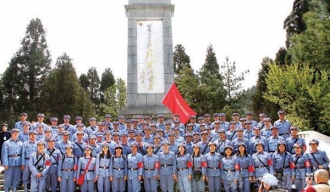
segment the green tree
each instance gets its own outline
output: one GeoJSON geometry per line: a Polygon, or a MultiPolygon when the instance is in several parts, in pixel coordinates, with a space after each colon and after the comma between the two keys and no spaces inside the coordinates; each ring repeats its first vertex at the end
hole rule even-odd
{"type": "Polygon", "coordinates": [[[118,105],[117,110],[118,112],[126,107],[127,101],[126,84],[124,80],[120,78],[118,78],[116,82],[117,93],[117,97],[118,105]]]}
{"type": "Polygon", "coordinates": [[[105,92],[107,89],[109,87],[115,84],[115,79],[111,69],[110,68],[106,68],[104,72],[102,74],[100,88],[100,102],[103,103],[105,102],[105,95],[104,97],[105,92]]]}
{"type": "Polygon", "coordinates": [[[87,73],[87,76],[89,80],[89,89],[90,99],[94,104],[97,109],[99,104],[100,98],[99,92],[100,86],[100,82],[101,84],[97,71],[98,70],[94,67],[93,67],[89,69],[87,73]]]}
{"type": "Polygon", "coordinates": [[[116,81],[116,84],[113,85],[109,87],[108,88],[105,92],[105,103],[101,103],[100,106],[101,109],[103,114],[109,113],[113,116],[118,116],[120,110],[124,109],[126,106],[127,99],[126,92],[126,85],[125,81],[120,78],[119,77],[116,81]]]}
{"type": "Polygon", "coordinates": [[[4,110],[10,113],[6,115],[17,114],[23,111],[27,112],[30,116],[34,116],[39,109],[40,98],[41,90],[48,75],[50,70],[51,58],[47,43],[45,38],[46,34],[40,19],[36,18],[37,19],[32,19],[26,29],[25,35],[21,42],[21,46],[9,63],[9,66],[6,70],[3,77],[5,103],[6,109],[4,110]]]}
{"type": "Polygon", "coordinates": [[[266,77],[267,91],[264,96],[268,100],[279,105],[280,107],[288,112],[288,117],[293,124],[298,126],[305,130],[312,129],[328,135],[330,134],[328,127],[330,126],[330,116],[325,116],[329,114],[330,107],[327,101],[330,97],[330,86],[327,73],[325,70],[321,70],[319,74],[316,74],[316,81],[313,76],[314,69],[307,66],[301,67],[301,65],[297,64],[281,67],[273,63],[269,65],[269,72],[266,77]]]}
{"type": "Polygon", "coordinates": [[[81,86],[80,87],[79,81],[72,63],[72,60],[65,52],[62,56],[58,57],[56,62],[55,67],[50,73],[49,77],[46,79],[45,86],[42,92],[43,110],[46,114],[61,117],[66,114],[75,115],[81,115],[87,117],[91,117],[94,113],[92,108],[92,104],[88,96],[81,86]]]}
{"type": "Polygon", "coordinates": [[[226,99],[228,104],[230,108],[235,109],[239,109],[243,107],[239,105],[238,99],[242,92],[243,90],[242,81],[244,81],[244,76],[250,71],[248,70],[244,71],[239,75],[236,74],[236,66],[235,62],[229,62],[229,58],[227,56],[224,63],[221,67],[221,74],[223,78],[224,86],[225,91],[226,89],[226,99]]]}
{"type": "Polygon", "coordinates": [[[175,46],[175,50],[173,54],[174,67],[174,71],[175,75],[178,75],[181,70],[185,67],[191,68],[190,63],[190,58],[185,52],[185,48],[180,44],[179,44],[175,46]]]}
{"type": "Polygon", "coordinates": [[[90,83],[88,78],[86,74],[81,74],[79,78],[79,82],[80,84],[87,93],[89,93],[89,91],[90,83]]]}
{"type": "Polygon", "coordinates": [[[266,77],[269,72],[269,64],[273,62],[271,58],[265,57],[262,61],[261,65],[261,69],[259,70],[257,83],[256,86],[256,90],[252,97],[252,108],[255,114],[266,113],[271,119],[275,120],[277,117],[277,112],[280,108],[280,106],[264,98],[264,94],[267,92],[267,88],[266,77]]]}
{"type": "Polygon", "coordinates": [[[292,58],[292,62],[297,63],[303,64],[307,64],[311,67],[317,70],[323,70],[321,69],[329,70],[330,56],[329,58],[330,52],[330,38],[329,34],[330,28],[330,19],[328,18],[326,19],[320,18],[320,13],[311,12],[304,14],[304,20],[306,24],[306,29],[302,33],[293,35],[290,40],[291,47],[288,51],[292,58]]]}
{"type": "Polygon", "coordinates": [[[222,80],[224,79],[219,72],[220,71],[216,56],[212,45],[207,46],[207,52],[205,62],[198,73],[199,75],[199,85],[197,89],[196,95],[196,101],[198,104],[197,110],[200,115],[207,113],[212,113],[220,111],[224,107],[225,103],[226,92],[224,89],[222,80]]]}

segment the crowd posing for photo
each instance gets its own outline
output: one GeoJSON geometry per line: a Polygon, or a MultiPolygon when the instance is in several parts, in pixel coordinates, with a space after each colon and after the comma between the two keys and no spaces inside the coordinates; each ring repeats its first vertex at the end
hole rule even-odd
{"type": "Polygon", "coordinates": [[[45,114],[38,113],[36,122],[27,122],[28,114],[20,113],[20,119],[9,132],[7,124],[3,124],[0,135],[1,161],[4,170],[4,188],[6,192],[13,191],[22,183],[25,191],[38,192],[52,191],[71,192],[78,190],[85,192],[91,192],[95,190],[102,192],[137,192],[141,191],[154,192],[158,191],[169,192],[175,191],[186,192],[204,192],[206,181],[210,192],[217,192],[221,190],[228,192],[249,192],[253,186],[258,187],[263,187],[262,180],[265,175],[270,174],[277,178],[276,187],[291,191],[293,183],[298,191],[303,190],[306,186],[306,178],[312,178],[314,173],[319,170],[328,170],[329,160],[326,153],[318,149],[319,141],[315,139],[311,139],[308,144],[310,150],[307,152],[306,141],[298,136],[299,129],[291,124],[285,117],[285,111],[278,111],[278,120],[272,122],[264,112],[259,115],[260,121],[254,121],[252,112],[247,112],[243,118],[237,113],[232,114],[232,120],[228,122],[224,113],[206,114],[200,117],[192,116],[186,125],[181,124],[179,114],[174,114],[171,121],[166,121],[164,115],[158,115],[156,124],[151,124],[151,118],[147,116],[141,116],[136,119],[126,119],[122,116],[117,117],[118,121],[112,121],[111,114],[106,114],[103,121],[98,122],[94,117],[89,118],[89,125],[85,126],[82,122],[82,116],[75,117],[75,125],[70,124],[71,117],[67,114],[63,118],[63,124],[58,124],[58,118],[54,117],[50,118],[50,126],[44,122],[45,114]]]}

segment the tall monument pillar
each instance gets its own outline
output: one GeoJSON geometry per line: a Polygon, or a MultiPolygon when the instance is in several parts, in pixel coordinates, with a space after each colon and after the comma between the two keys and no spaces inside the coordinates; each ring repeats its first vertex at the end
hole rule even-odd
{"type": "Polygon", "coordinates": [[[160,103],[169,87],[174,81],[173,56],[172,29],[171,19],[174,12],[174,5],[171,4],[171,0],[129,0],[127,5],[125,5],[126,13],[128,20],[128,37],[127,70],[127,108],[121,111],[120,114],[133,118],[142,115],[162,114],[169,116],[171,112],[160,103]]]}

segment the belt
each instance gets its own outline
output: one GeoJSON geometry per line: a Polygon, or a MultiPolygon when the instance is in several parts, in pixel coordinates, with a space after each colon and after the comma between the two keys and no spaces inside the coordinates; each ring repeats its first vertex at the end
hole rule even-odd
{"type": "Polygon", "coordinates": [[[275,153],[275,151],[269,151],[269,153],[275,153]]]}
{"type": "Polygon", "coordinates": [[[305,169],[307,167],[295,167],[295,169],[305,169]]]}
{"type": "Polygon", "coordinates": [[[264,168],[264,167],[268,168],[268,166],[255,166],[255,168],[264,168]]]}
{"type": "Polygon", "coordinates": [[[162,164],[161,166],[163,167],[172,166],[172,164],[162,164]]]}
{"type": "Polygon", "coordinates": [[[102,166],[104,167],[100,166],[99,167],[99,168],[104,169],[108,169],[109,167],[102,166]]]}
{"type": "Polygon", "coordinates": [[[219,169],[219,167],[206,167],[209,169],[215,170],[219,169]]]}
{"type": "Polygon", "coordinates": [[[178,168],[176,169],[179,171],[183,171],[187,169],[187,167],[185,168],[180,168],[182,169],[178,168]]]}
{"type": "Polygon", "coordinates": [[[240,170],[247,170],[249,168],[240,168],[240,170]]]}
{"type": "Polygon", "coordinates": [[[31,158],[25,158],[25,160],[29,160],[31,158]]]}
{"type": "Polygon", "coordinates": [[[279,136],[291,134],[289,133],[283,133],[278,135],[281,135],[279,136]]]}
{"type": "Polygon", "coordinates": [[[73,171],[75,169],[62,169],[62,171],[69,172],[73,171]]]}
{"type": "Polygon", "coordinates": [[[59,163],[52,163],[52,165],[57,165],[59,163]]]}
{"type": "Polygon", "coordinates": [[[118,170],[119,171],[125,169],[123,168],[113,168],[114,170],[118,170]]]}
{"type": "Polygon", "coordinates": [[[22,155],[20,154],[16,154],[12,155],[8,155],[8,157],[18,157],[22,155]]]}
{"type": "Polygon", "coordinates": [[[229,173],[232,172],[236,171],[234,170],[227,170],[223,169],[223,171],[225,171],[229,173]]]}
{"type": "Polygon", "coordinates": [[[145,169],[143,170],[149,171],[153,171],[155,169],[145,169]]]}
{"type": "Polygon", "coordinates": [[[138,168],[128,168],[128,170],[135,171],[133,170],[138,170],[138,168]]]}
{"type": "MultiPolygon", "coordinates": [[[[95,170],[87,170],[87,172],[93,172],[95,170]]],[[[81,171],[86,171],[82,169],[81,169],[81,171]]]]}

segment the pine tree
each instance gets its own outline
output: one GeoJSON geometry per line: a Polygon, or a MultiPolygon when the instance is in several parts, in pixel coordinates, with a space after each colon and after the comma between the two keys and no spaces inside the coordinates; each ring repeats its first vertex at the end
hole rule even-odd
{"type": "Polygon", "coordinates": [[[237,99],[242,94],[243,88],[242,84],[240,83],[245,80],[244,79],[245,74],[249,72],[249,70],[243,71],[238,77],[236,74],[236,66],[235,62],[229,62],[229,58],[227,56],[224,63],[221,67],[221,75],[225,78],[223,79],[224,83],[224,88],[226,91],[227,95],[226,97],[229,107],[233,109],[239,109],[243,106],[238,106],[237,104],[239,103],[237,99]]]}
{"type": "Polygon", "coordinates": [[[79,78],[79,82],[80,84],[86,92],[86,93],[90,93],[89,92],[90,83],[88,78],[86,74],[81,74],[79,78]]]}
{"type": "Polygon", "coordinates": [[[62,56],[58,57],[56,63],[55,68],[51,72],[49,76],[46,80],[45,86],[42,92],[43,104],[45,113],[56,116],[61,117],[66,114],[75,115],[84,115],[85,117],[89,117],[93,115],[92,105],[87,95],[79,84],[79,81],[72,63],[72,59],[68,55],[64,53],[62,56]]]}
{"type": "Polygon", "coordinates": [[[118,78],[116,82],[117,93],[117,97],[118,105],[117,110],[118,112],[126,107],[127,100],[126,89],[126,84],[124,80],[120,78],[118,78]]]}
{"type": "Polygon", "coordinates": [[[115,84],[115,79],[111,69],[110,68],[106,68],[104,72],[102,74],[100,88],[100,102],[103,103],[105,102],[105,92],[107,89],[109,87],[115,84]]]}
{"type": "Polygon", "coordinates": [[[37,112],[39,108],[41,90],[48,75],[50,70],[51,58],[46,39],[46,32],[44,29],[40,19],[36,18],[31,20],[26,30],[25,36],[21,42],[21,46],[9,63],[9,66],[5,72],[3,77],[4,81],[4,91],[6,106],[5,110],[13,114],[18,114],[23,111],[27,112],[30,116],[34,116],[37,112]]]}
{"type": "Polygon", "coordinates": [[[185,52],[185,48],[180,44],[179,44],[175,46],[175,50],[173,55],[174,65],[174,71],[175,75],[178,75],[181,70],[185,67],[191,68],[190,62],[190,58],[185,52]]]}
{"type": "Polygon", "coordinates": [[[89,69],[87,73],[87,76],[89,80],[89,87],[90,99],[94,104],[96,107],[96,109],[99,104],[100,96],[99,94],[100,84],[101,83],[96,69],[97,68],[93,67],[89,69]]]}

